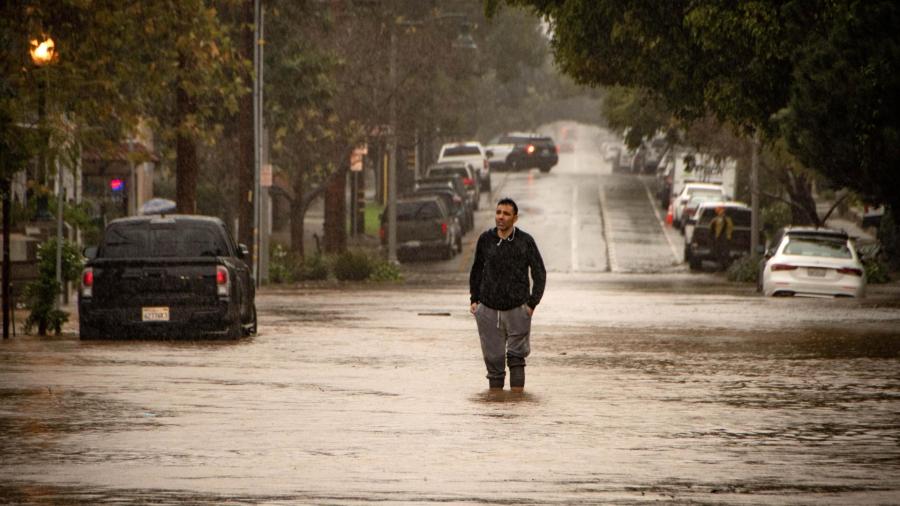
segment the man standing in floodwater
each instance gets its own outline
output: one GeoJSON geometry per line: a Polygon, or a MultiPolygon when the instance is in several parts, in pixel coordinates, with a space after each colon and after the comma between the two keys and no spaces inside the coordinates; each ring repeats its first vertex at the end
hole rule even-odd
{"type": "Polygon", "coordinates": [[[518,205],[511,198],[503,198],[497,204],[495,212],[495,227],[482,233],[477,242],[474,261],[470,274],[470,310],[476,319],[490,389],[503,389],[507,363],[510,371],[510,386],[513,391],[522,391],[525,383],[525,360],[530,352],[530,332],[532,315],[543,295],[546,279],[546,272],[541,256],[533,237],[514,226],[518,218],[518,205]],[[529,280],[529,270],[533,284],[529,280]]]}

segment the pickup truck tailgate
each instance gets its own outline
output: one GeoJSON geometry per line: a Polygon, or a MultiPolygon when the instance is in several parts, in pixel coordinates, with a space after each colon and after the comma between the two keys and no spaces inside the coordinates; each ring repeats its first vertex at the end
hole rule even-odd
{"type": "Polygon", "coordinates": [[[128,307],[155,305],[175,306],[182,305],[215,305],[217,300],[216,269],[218,263],[215,257],[205,258],[168,258],[97,259],[93,264],[94,282],[93,298],[99,303],[115,301],[116,305],[128,307]]]}

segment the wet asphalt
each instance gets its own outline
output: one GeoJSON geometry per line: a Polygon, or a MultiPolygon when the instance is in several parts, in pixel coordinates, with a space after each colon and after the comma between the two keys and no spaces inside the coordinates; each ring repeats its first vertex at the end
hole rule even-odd
{"type": "MultiPolygon", "coordinates": [[[[576,504],[900,504],[900,297],[895,287],[874,289],[865,300],[776,299],[759,297],[751,286],[727,283],[719,273],[689,274],[677,258],[677,237],[660,227],[641,179],[607,173],[589,150],[564,157],[557,172],[503,174],[494,184],[520,201],[522,226],[536,237],[550,271],[545,298],[535,313],[525,393],[489,392],[468,297],[466,253],[446,262],[421,261],[404,264],[407,282],[397,284],[313,285],[262,289],[259,295],[260,334],[237,341],[155,340],[80,341],[73,334],[55,338],[19,337],[0,344],[0,503],[17,504],[576,504]]],[[[581,129],[579,146],[603,133],[581,129]]]]}

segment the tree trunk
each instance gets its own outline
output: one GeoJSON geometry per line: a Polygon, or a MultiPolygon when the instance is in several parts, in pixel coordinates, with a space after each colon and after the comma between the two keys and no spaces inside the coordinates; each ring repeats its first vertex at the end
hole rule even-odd
{"type": "Polygon", "coordinates": [[[291,214],[290,219],[291,246],[292,252],[302,258],[305,256],[305,243],[304,239],[305,219],[305,214],[307,209],[307,205],[303,198],[304,188],[303,179],[301,175],[295,175],[295,180],[293,186],[294,196],[290,203],[291,214]]]}
{"type": "MultiPolygon", "coordinates": [[[[239,146],[237,170],[238,218],[238,242],[245,244],[249,249],[251,259],[254,255],[253,224],[254,211],[252,194],[255,183],[254,163],[254,136],[253,95],[252,91],[243,96],[240,100],[238,118],[239,146]]],[[[241,34],[240,47],[242,57],[249,61],[253,61],[254,53],[254,21],[253,0],[244,0],[238,8],[240,20],[244,27],[241,34]]],[[[252,84],[252,75],[246,75],[247,82],[252,84]]]]}
{"type": "MultiPolygon", "coordinates": [[[[199,167],[198,162],[196,142],[189,133],[183,131],[182,127],[188,117],[196,112],[196,104],[179,82],[176,94],[176,123],[179,127],[176,143],[176,203],[179,214],[196,214],[196,190],[199,167]]],[[[183,69],[186,65],[183,55],[180,59],[180,65],[183,69]]]]}
{"type": "Polygon", "coordinates": [[[793,225],[805,225],[820,226],[821,224],[818,214],[815,201],[812,195],[812,183],[810,179],[802,174],[796,174],[788,170],[788,183],[786,186],[791,201],[794,205],[791,208],[793,225]]]}
{"type": "Polygon", "coordinates": [[[328,184],[325,195],[324,224],[324,249],[326,253],[341,253],[346,251],[347,245],[346,214],[346,167],[341,167],[328,184]]]}

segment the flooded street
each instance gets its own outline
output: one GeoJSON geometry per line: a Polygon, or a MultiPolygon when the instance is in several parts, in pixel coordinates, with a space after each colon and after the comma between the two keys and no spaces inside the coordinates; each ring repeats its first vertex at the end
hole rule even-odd
{"type": "Polygon", "coordinates": [[[0,495],[10,503],[89,504],[104,501],[131,503],[306,503],[423,502],[529,504],[588,502],[629,504],[660,500],[718,504],[887,504],[900,502],[900,314],[896,300],[842,301],[763,299],[746,287],[734,288],[708,275],[551,275],[547,293],[535,316],[526,393],[489,393],[463,276],[443,275],[436,286],[422,282],[403,287],[266,291],[257,299],[263,324],[259,336],[237,342],[118,341],[81,343],[75,338],[21,338],[0,344],[2,473],[6,476],[0,495]]]}
{"type": "Polygon", "coordinates": [[[475,231],[492,226],[493,199],[511,195],[521,206],[520,226],[536,238],[548,269],[547,291],[534,316],[525,393],[489,392],[474,319],[469,312],[467,279],[477,232],[466,235],[463,253],[452,260],[405,263],[406,283],[265,288],[257,295],[260,335],[237,341],[144,340],[80,341],[72,333],[56,338],[19,337],[0,343],[0,474],[0,502],[15,504],[358,504],[362,503],[539,504],[899,504],[900,493],[900,289],[874,286],[863,300],[780,299],[759,297],[751,285],[728,283],[720,273],[689,273],[680,256],[683,238],[662,224],[650,194],[649,177],[613,174],[598,154],[597,130],[581,130],[582,144],[551,172],[496,173],[494,194],[484,194],[475,231]]]}

